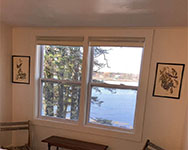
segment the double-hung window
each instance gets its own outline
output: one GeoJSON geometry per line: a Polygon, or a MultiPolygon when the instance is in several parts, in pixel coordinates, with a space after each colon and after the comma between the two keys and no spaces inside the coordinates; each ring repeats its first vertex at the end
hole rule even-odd
{"type": "Polygon", "coordinates": [[[82,44],[83,38],[79,37],[75,37],[69,38],[65,37],[57,40],[53,38],[53,40],[46,42],[46,38],[40,37],[37,41],[41,44],[37,46],[39,50],[40,48],[41,57],[40,88],[41,86],[40,107],[40,111],[39,115],[44,117],[70,120],[77,121],[79,117],[80,91],[81,91],[82,68],[83,52],[83,48],[82,44]]]}
{"type": "MultiPolygon", "coordinates": [[[[118,37],[108,36],[90,36],[87,34],[86,36],[76,37],[37,37],[37,49],[40,53],[40,74],[39,83],[40,87],[39,98],[40,99],[38,113],[39,118],[47,120],[55,120],[63,123],[68,122],[63,126],[67,126],[72,130],[78,130],[81,132],[88,132],[101,135],[109,134],[116,137],[124,138],[131,137],[128,139],[140,139],[143,121],[147,82],[149,71],[149,66],[151,50],[149,49],[151,45],[144,36],[132,37],[126,37],[122,36],[118,37]],[[70,122],[70,126],[66,124],[70,122]]],[[[151,34],[146,38],[151,37],[151,34]]]]}
{"type": "Polygon", "coordinates": [[[89,102],[88,107],[88,121],[90,125],[100,125],[105,126],[109,128],[118,128],[130,130],[134,129],[135,112],[136,106],[137,96],[137,92],[139,84],[140,71],[143,49],[143,43],[144,39],[138,38],[136,43],[130,42],[133,39],[123,38],[112,38],[90,37],[89,42],[91,54],[90,71],[89,90],[89,94],[88,98],[89,102]]]}

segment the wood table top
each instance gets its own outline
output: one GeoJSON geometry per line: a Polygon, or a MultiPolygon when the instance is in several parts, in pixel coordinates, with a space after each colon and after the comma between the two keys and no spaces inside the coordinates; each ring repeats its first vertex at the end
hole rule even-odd
{"type": "Polygon", "coordinates": [[[73,150],[107,150],[108,146],[106,145],[99,144],[88,142],[78,140],[74,139],[72,139],[56,136],[52,136],[47,138],[41,141],[44,142],[45,142],[51,145],[51,146],[55,146],[59,147],[66,148],[73,150]]]}

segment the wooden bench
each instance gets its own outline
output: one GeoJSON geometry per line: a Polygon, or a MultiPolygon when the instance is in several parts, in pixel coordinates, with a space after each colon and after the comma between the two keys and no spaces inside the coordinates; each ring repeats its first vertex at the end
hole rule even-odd
{"type": "Polygon", "coordinates": [[[98,144],[87,142],[82,141],[78,140],[72,139],[61,137],[56,136],[52,136],[47,138],[41,141],[47,143],[48,143],[48,150],[52,149],[51,148],[51,146],[53,146],[57,147],[57,150],[60,148],[58,147],[65,148],[73,150],[107,150],[108,146],[104,145],[98,144]]]}

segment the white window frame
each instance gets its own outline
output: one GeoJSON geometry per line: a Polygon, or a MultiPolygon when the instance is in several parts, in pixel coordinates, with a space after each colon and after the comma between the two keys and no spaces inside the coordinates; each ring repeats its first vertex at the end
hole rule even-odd
{"type": "MultiPolygon", "coordinates": [[[[38,125],[44,125],[49,127],[53,127],[65,129],[88,134],[92,134],[101,136],[105,136],[115,138],[126,139],[136,141],[140,141],[142,136],[144,119],[145,106],[147,95],[147,89],[149,73],[150,62],[152,47],[153,30],[147,29],[125,29],[127,30],[121,29],[117,30],[117,29],[92,30],[88,29],[76,29],[72,31],[64,29],[61,33],[56,32],[58,36],[61,34],[65,37],[73,36],[71,37],[80,36],[84,36],[83,47],[84,49],[82,69],[82,76],[85,80],[81,80],[81,90],[80,107],[79,118],[78,122],[70,122],[64,121],[54,118],[53,119],[44,117],[42,118],[38,115],[34,114],[34,123],[38,125]],[[138,94],[137,96],[139,100],[137,102],[135,116],[135,128],[134,132],[122,130],[118,130],[114,128],[108,129],[104,127],[100,126],[95,126],[88,124],[86,119],[88,115],[87,108],[88,103],[87,96],[88,98],[87,92],[83,92],[88,90],[90,61],[89,41],[89,37],[97,37],[120,37],[137,38],[139,39],[140,37],[145,39],[144,46],[144,51],[142,59],[142,66],[140,76],[140,81],[138,90],[138,94]]],[[[41,36],[47,37],[47,39],[52,36],[49,34],[42,34],[45,32],[35,33],[35,38],[41,36]]],[[[54,45],[57,45],[61,41],[53,41],[54,45]]],[[[41,43],[41,45],[49,44],[50,39],[48,42],[41,43]]],[[[37,108],[39,108],[39,105],[35,104],[35,108],[37,108]]],[[[35,86],[40,90],[40,84],[39,86],[35,86]]],[[[37,41],[35,45],[39,44],[37,41]]],[[[38,54],[36,54],[36,55],[38,59],[38,54]]],[[[39,103],[39,100],[35,101],[39,103]]],[[[37,109],[38,114],[39,110],[37,109]]],[[[56,35],[55,33],[52,35],[56,35]]],[[[40,91],[39,94],[42,92],[40,91]]]]}
{"type": "Polygon", "coordinates": [[[68,46],[78,46],[83,47],[83,37],[45,37],[41,36],[43,37],[37,37],[37,48],[40,54],[40,60],[39,83],[39,91],[40,89],[39,96],[39,100],[38,107],[39,105],[38,112],[38,117],[42,119],[52,120],[56,121],[60,121],[69,123],[74,124],[78,124],[78,121],[76,120],[67,119],[50,116],[42,116],[42,97],[43,93],[42,89],[42,84],[45,82],[59,83],[67,85],[79,85],[81,89],[81,81],[74,81],[66,80],[50,79],[44,78],[42,77],[43,71],[43,61],[44,53],[43,55],[44,49],[43,45],[53,45],[57,46],[61,45],[68,46]]]}
{"type": "MultiPolygon", "coordinates": [[[[90,94],[88,94],[87,103],[87,113],[86,124],[93,127],[99,127],[106,128],[112,130],[112,129],[121,131],[125,132],[129,132],[134,133],[134,128],[132,129],[127,129],[118,127],[110,126],[99,124],[90,123],[89,120],[90,111],[91,99],[91,95],[92,87],[110,88],[117,89],[121,89],[136,90],[138,93],[139,83],[138,86],[134,86],[118,84],[100,83],[92,82],[93,63],[93,52],[92,52],[91,53],[91,57],[92,57],[90,61],[90,68],[89,75],[88,92],[86,92],[90,94]]],[[[88,43],[90,47],[94,46],[104,46],[108,47],[112,46],[117,47],[137,47],[145,49],[144,48],[144,39],[142,38],[133,38],[115,37],[117,38],[109,37],[111,38],[107,37],[94,37],[89,38],[89,41],[93,41],[88,43]]],[[[91,48],[88,49],[91,51],[91,48]]],[[[142,57],[141,60],[142,62],[142,57]]],[[[136,101],[137,103],[137,100],[136,101]]],[[[136,111],[136,108],[135,109],[136,111]]]]}

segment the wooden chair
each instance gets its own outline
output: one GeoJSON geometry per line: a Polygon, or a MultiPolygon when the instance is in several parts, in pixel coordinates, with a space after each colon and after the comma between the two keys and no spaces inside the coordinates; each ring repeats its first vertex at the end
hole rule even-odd
{"type": "Polygon", "coordinates": [[[25,145],[19,146],[3,147],[0,146],[0,148],[1,148],[9,150],[31,150],[30,143],[30,121],[26,121],[24,122],[0,122],[0,132],[7,131],[16,131],[23,130],[27,130],[28,134],[28,138],[27,136],[28,141],[25,145]]]}
{"type": "Polygon", "coordinates": [[[144,150],[166,150],[156,145],[149,140],[148,139],[143,149],[144,150]]]}

